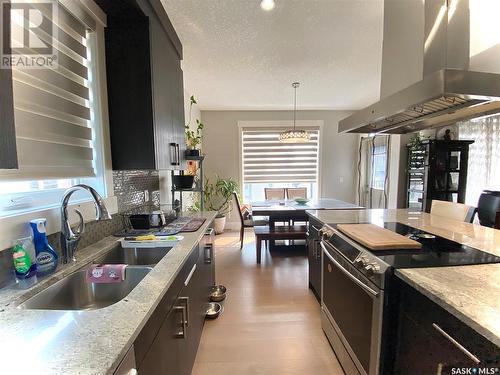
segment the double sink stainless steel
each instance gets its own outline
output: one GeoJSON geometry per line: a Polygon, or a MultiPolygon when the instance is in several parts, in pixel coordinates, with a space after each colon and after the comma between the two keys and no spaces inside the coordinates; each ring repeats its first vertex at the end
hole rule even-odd
{"type": "Polygon", "coordinates": [[[94,264],[127,264],[124,281],[117,283],[87,283],[86,278],[86,272],[88,265],[58,281],[29,299],[18,307],[25,309],[66,310],[93,310],[109,306],[125,298],[166,254],[172,249],[170,248],[124,248],[118,243],[115,247],[93,261],[94,264]]]}

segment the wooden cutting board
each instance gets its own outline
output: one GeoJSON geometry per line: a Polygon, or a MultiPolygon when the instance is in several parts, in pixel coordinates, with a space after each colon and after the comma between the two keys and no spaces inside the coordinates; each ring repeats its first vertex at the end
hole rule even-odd
{"type": "Polygon", "coordinates": [[[338,224],[337,229],[356,241],[367,247],[368,249],[373,250],[404,249],[419,249],[423,246],[418,242],[384,228],[382,228],[373,224],[338,224]]]}

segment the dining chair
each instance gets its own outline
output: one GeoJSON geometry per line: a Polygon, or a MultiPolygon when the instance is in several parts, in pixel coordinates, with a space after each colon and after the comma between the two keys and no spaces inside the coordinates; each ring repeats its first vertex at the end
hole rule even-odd
{"type": "MultiPolygon", "coordinates": [[[[244,234],[246,228],[252,228],[256,226],[265,226],[269,224],[269,220],[254,220],[251,214],[249,211],[247,206],[242,206],[239,199],[238,195],[235,191],[233,194],[237,207],[240,218],[241,223],[240,236],[240,250],[242,249],[244,241],[244,234]],[[245,219],[245,213],[248,213],[248,217],[245,219]]],[[[266,242],[266,248],[267,246],[267,240],[266,242]]]]}
{"type": "Polygon", "coordinates": [[[265,195],[265,199],[268,200],[284,200],[285,198],[285,188],[264,188],[265,195]]]}
{"type": "Polygon", "coordinates": [[[294,200],[292,199],[301,198],[307,198],[307,188],[286,188],[286,193],[287,199],[294,200]]]}
{"type": "Polygon", "coordinates": [[[459,221],[472,222],[475,214],[476,208],[465,204],[446,201],[436,200],[432,200],[430,213],[434,215],[440,216],[459,221]]]}

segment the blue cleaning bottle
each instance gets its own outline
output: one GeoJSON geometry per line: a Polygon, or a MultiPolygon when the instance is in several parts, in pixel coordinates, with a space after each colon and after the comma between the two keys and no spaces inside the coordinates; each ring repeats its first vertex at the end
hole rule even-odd
{"type": "Polygon", "coordinates": [[[38,276],[48,275],[56,270],[58,263],[58,256],[56,252],[48,242],[46,231],[46,218],[41,218],[29,221],[33,232],[33,238],[36,252],[37,272],[38,276]]]}

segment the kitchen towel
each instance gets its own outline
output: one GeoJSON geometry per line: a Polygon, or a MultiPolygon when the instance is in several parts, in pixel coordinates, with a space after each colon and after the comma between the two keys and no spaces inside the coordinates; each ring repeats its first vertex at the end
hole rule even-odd
{"type": "Polygon", "coordinates": [[[125,270],[127,266],[126,264],[96,264],[92,265],[87,269],[86,278],[87,283],[117,283],[122,282],[125,278],[125,270]]]}

